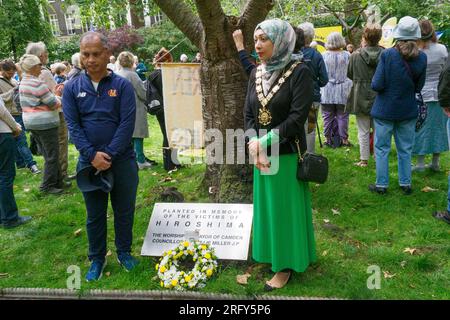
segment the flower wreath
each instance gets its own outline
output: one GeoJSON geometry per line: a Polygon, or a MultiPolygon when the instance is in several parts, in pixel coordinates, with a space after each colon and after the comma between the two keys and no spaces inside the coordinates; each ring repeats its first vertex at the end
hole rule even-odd
{"type": "Polygon", "coordinates": [[[192,242],[184,241],[175,248],[164,253],[160,260],[159,264],[156,264],[155,268],[158,272],[161,287],[168,288],[172,288],[179,290],[198,288],[202,288],[206,285],[206,281],[214,274],[217,269],[217,257],[215,256],[214,249],[207,244],[201,243],[198,241],[192,242]],[[189,271],[179,271],[180,263],[189,258],[187,257],[191,257],[193,262],[195,262],[194,267],[189,271]]]}

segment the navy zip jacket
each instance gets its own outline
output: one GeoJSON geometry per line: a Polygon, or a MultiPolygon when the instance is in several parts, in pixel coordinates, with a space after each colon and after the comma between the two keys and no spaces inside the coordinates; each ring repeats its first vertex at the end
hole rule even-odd
{"type": "Polygon", "coordinates": [[[132,145],[132,136],[135,124],[135,114],[136,106],[134,90],[130,82],[112,72],[100,81],[96,92],[88,74],[83,72],[77,77],[72,79],[66,83],[63,93],[63,110],[71,138],[80,154],[80,161],[91,163],[97,151],[104,152],[111,156],[113,162],[134,158],[135,154],[132,145]]]}
{"type": "Polygon", "coordinates": [[[326,66],[323,59],[322,55],[316,50],[309,47],[305,47],[301,49],[303,56],[303,60],[308,67],[309,67],[312,72],[314,80],[314,102],[321,102],[321,96],[320,87],[324,87],[328,82],[328,76],[326,66]]]}
{"type": "Polygon", "coordinates": [[[392,121],[399,121],[410,120],[416,118],[418,114],[418,109],[415,97],[415,93],[419,93],[425,84],[425,80],[427,63],[427,56],[421,51],[418,57],[409,61],[404,60],[398,50],[393,47],[383,51],[372,81],[372,89],[378,93],[371,111],[371,116],[378,119],[392,121]]]}

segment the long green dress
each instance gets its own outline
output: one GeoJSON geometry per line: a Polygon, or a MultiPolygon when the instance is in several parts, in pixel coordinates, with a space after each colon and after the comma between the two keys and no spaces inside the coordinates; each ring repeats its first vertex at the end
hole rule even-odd
{"type": "Polygon", "coordinates": [[[258,262],[272,264],[272,271],[276,272],[289,269],[299,272],[305,271],[309,264],[316,261],[316,255],[313,224],[312,220],[311,197],[308,184],[300,181],[296,178],[298,154],[287,154],[276,157],[270,157],[272,175],[263,174],[254,166],[254,208],[252,256],[258,262]]]}

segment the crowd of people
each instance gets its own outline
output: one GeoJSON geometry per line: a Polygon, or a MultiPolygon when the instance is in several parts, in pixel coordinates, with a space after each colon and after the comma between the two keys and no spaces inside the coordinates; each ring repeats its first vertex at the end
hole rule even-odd
{"type": "MultiPolygon", "coordinates": [[[[316,135],[320,135],[317,118],[321,112],[326,148],[353,147],[349,139],[349,114],[356,116],[360,154],[358,167],[367,167],[373,153],[376,166],[376,182],[368,186],[368,190],[382,195],[387,192],[389,184],[389,157],[393,135],[397,149],[399,186],[405,195],[412,194],[411,171],[440,170],[439,158],[441,153],[447,151],[450,132],[449,69],[447,48],[438,43],[432,22],[404,16],[394,30],[395,46],[387,49],[380,47],[381,27],[375,24],[365,26],[360,48],[347,44],[343,36],[335,31],[328,36],[324,54],[319,53],[314,46],[314,25],[302,22],[297,28],[280,19],[266,20],[257,26],[253,35],[258,61],[253,60],[245,49],[241,30],[234,31],[233,36],[243,68],[249,77],[244,113],[245,129],[268,130],[267,135],[251,137],[247,150],[254,159],[254,192],[253,257],[257,262],[270,263],[275,274],[266,284],[266,290],[284,287],[294,272],[304,272],[310,263],[316,261],[316,254],[309,185],[296,177],[298,157],[306,152],[315,153],[316,135]],[[417,94],[427,107],[427,118],[417,127],[418,109],[417,94]],[[267,148],[275,143],[279,145],[279,155],[271,155],[267,148]],[[425,165],[425,155],[432,155],[432,164],[425,165]],[[414,168],[411,163],[413,154],[418,158],[414,168]],[[276,160],[279,166],[270,166],[276,160]]],[[[169,50],[162,48],[154,56],[154,71],[150,73],[138,57],[125,50],[116,57],[112,55],[106,38],[101,33],[87,32],[80,38],[80,52],[73,54],[71,62],[57,62],[48,69],[48,52],[44,42],[30,43],[20,61],[4,60],[0,62],[0,221],[4,228],[13,228],[30,221],[31,217],[19,215],[13,191],[16,168],[28,168],[32,174],[41,174],[28,144],[25,131],[30,132],[30,140],[37,144],[34,153],[43,155],[44,165],[40,192],[57,195],[63,193],[75,177],[84,199],[87,213],[87,230],[91,265],[86,276],[87,281],[99,280],[106,263],[106,215],[109,198],[112,202],[118,262],[128,271],[133,270],[139,261],[131,255],[132,233],[137,187],[139,182],[138,171],[154,167],[157,163],[144,154],[144,139],[149,137],[147,114],[150,101],[160,107],[155,112],[163,137],[162,153],[164,170],[180,168],[176,149],[170,149],[165,124],[161,64],[175,61],[169,50]],[[68,148],[70,140],[80,152],[75,174],[68,173],[68,148]]],[[[448,210],[434,213],[435,217],[450,224],[450,188],[448,210]]],[[[200,63],[202,58],[199,52],[192,62],[200,63]]],[[[188,57],[183,54],[179,61],[187,63],[188,57]]]]}

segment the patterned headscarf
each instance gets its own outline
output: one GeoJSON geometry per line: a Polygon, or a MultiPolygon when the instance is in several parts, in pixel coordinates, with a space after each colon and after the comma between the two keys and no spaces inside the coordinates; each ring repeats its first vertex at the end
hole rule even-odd
{"type": "Polygon", "coordinates": [[[256,26],[255,33],[259,28],[265,33],[274,45],[273,55],[266,63],[265,68],[266,72],[272,73],[274,71],[282,69],[292,60],[292,54],[294,50],[296,39],[296,35],[294,30],[288,22],[279,19],[265,20],[256,26]]]}

